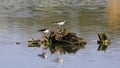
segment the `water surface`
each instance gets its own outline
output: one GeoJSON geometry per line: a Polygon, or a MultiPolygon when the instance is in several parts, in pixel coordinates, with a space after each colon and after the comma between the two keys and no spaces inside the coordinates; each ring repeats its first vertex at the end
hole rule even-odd
{"type": "Polygon", "coordinates": [[[1,53],[0,60],[0,67],[3,68],[54,68],[103,68],[120,68],[120,45],[119,47],[120,41],[119,43],[120,37],[120,9],[119,11],[120,5],[119,6],[120,1],[118,0],[68,0],[58,0],[60,1],[51,0],[47,1],[43,0],[9,0],[0,0],[0,55],[1,53]],[[87,44],[85,49],[81,49],[75,54],[70,54],[60,55],[59,57],[65,60],[64,64],[57,63],[52,61],[55,57],[55,55],[52,55],[47,49],[47,53],[48,53],[50,57],[48,60],[42,59],[37,55],[42,53],[42,52],[41,48],[31,48],[27,47],[28,45],[27,40],[31,38],[34,38],[41,39],[41,33],[37,32],[37,30],[44,28],[54,28],[55,24],[54,26],[53,22],[64,19],[67,21],[64,26],[61,27],[66,28],[76,33],[79,37],[85,38],[87,40],[87,44]],[[104,32],[108,34],[108,36],[112,41],[111,45],[107,48],[106,52],[98,51],[97,50],[97,49],[99,45],[97,45],[97,39],[98,41],[97,33],[102,33],[100,32],[104,32]],[[21,44],[17,45],[16,42],[21,42],[21,44]]]}

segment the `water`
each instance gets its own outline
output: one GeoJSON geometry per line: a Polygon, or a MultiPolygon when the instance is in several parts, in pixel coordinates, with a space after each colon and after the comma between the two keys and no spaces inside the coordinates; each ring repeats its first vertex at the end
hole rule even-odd
{"type": "Polygon", "coordinates": [[[119,43],[120,37],[120,22],[119,24],[120,20],[119,21],[120,15],[120,4],[119,6],[120,1],[118,0],[64,0],[58,0],[60,1],[50,0],[48,1],[42,0],[0,0],[0,55],[1,53],[0,60],[0,67],[3,68],[54,68],[83,68],[119,68],[120,62],[120,51],[119,47],[120,41],[119,43]],[[54,26],[53,22],[56,21],[61,20],[64,19],[68,22],[63,26],[61,27],[66,28],[76,33],[79,36],[86,39],[87,40],[87,44],[85,49],[81,49],[75,54],[70,54],[60,55],[59,54],[60,58],[64,59],[64,64],[56,63],[57,62],[52,62],[56,55],[52,55],[47,49],[47,53],[48,53],[50,58],[47,60],[40,58],[38,55],[42,53],[42,50],[39,48],[33,48],[27,47],[28,45],[27,40],[31,38],[35,38],[40,39],[42,34],[36,31],[43,28],[53,28],[54,26]],[[107,48],[106,52],[98,51],[97,50],[98,46],[96,42],[98,40],[97,33],[101,33],[99,32],[104,32],[108,34],[108,36],[112,41],[111,45],[107,48]],[[17,45],[16,42],[20,42],[22,44],[17,45]]]}

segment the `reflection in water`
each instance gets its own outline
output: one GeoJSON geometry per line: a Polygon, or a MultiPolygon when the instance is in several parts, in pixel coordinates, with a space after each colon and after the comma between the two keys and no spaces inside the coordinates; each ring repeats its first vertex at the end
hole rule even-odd
{"type": "Polygon", "coordinates": [[[43,52],[44,53],[37,55],[40,56],[41,58],[48,59],[48,55],[47,54],[43,52]]]}
{"type": "Polygon", "coordinates": [[[99,43],[99,45],[97,51],[104,51],[105,52],[108,47],[110,44],[111,43],[99,43]]]}
{"type": "Polygon", "coordinates": [[[64,63],[64,59],[57,57],[59,58],[55,58],[54,62],[57,62],[63,64],[64,63]]]}
{"type": "MultiPolygon", "coordinates": [[[[74,54],[80,49],[84,49],[85,48],[85,44],[78,45],[74,45],[70,44],[72,45],[68,44],[64,45],[59,43],[59,44],[45,45],[41,45],[48,48],[45,48],[43,52],[41,53],[43,54],[38,54],[38,56],[44,59],[46,59],[51,58],[47,56],[50,56],[46,53],[48,52],[44,52],[49,49],[49,50],[51,54],[55,54],[56,56],[54,60],[53,61],[55,62],[62,63],[63,65],[64,61],[63,59],[59,57],[59,55],[70,54],[74,54]]],[[[32,47],[38,47],[35,45],[38,45],[38,43],[34,43],[34,45],[32,42],[32,47]]]]}
{"type": "Polygon", "coordinates": [[[75,53],[80,49],[83,48],[85,48],[85,45],[63,45],[57,44],[59,45],[55,44],[57,45],[53,45],[49,47],[49,48],[51,52],[51,53],[55,54],[53,53],[60,52],[61,56],[63,54],[70,53],[68,54],[75,53]]]}
{"type": "MultiPolygon", "coordinates": [[[[67,45],[56,44],[48,46],[49,51],[53,54],[55,55],[55,59],[52,61],[55,62],[63,64],[64,63],[64,59],[59,57],[60,55],[69,54],[74,54],[80,49],[84,49],[85,47],[85,45],[69,45],[65,44],[67,45]]],[[[48,52],[42,52],[44,53],[37,55],[40,57],[45,58],[43,59],[48,59],[49,58],[50,60],[50,57],[47,56],[50,56],[46,53],[48,52]]],[[[46,48],[46,50],[47,50],[47,49],[46,48]]]]}
{"type": "Polygon", "coordinates": [[[119,21],[120,15],[120,0],[109,0],[108,3],[109,1],[108,6],[108,25],[110,29],[119,29],[119,25],[118,24],[120,23],[118,23],[120,20],[119,21]]]}

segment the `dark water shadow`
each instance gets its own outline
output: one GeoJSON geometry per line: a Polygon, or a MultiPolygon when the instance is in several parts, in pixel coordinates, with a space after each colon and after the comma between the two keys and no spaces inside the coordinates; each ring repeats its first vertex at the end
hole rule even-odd
{"type": "Polygon", "coordinates": [[[77,45],[72,45],[68,44],[70,45],[66,44],[67,45],[63,44],[65,45],[61,44],[63,45],[59,44],[53,44],[53,45],[49,47],[50,52],[53,54],[54,54],[54,53],[59,51],[61,55],[68,53],[69,54],[75,54],[78,50],[83,49],[85,48],[85,44],[77,45]]]}
{"type": "Polygon", "coordinates": [[[109,48],[107,47],[110,46],[110,43],[100,43],[98,47],[97,51],[102,51],[107,52],[105,51],[109,48]]]}

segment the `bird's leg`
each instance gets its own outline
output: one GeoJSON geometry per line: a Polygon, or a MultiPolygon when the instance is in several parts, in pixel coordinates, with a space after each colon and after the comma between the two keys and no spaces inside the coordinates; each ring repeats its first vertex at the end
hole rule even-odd
{"type": "Polygon", "coordinates": [[[57,32],[58,26],[55,26],[54,31],[57,32]]]}
{"type": "Polygon", "coordinates": [[[58,32],[60,28],[59,24],[56,29],[56,32],[58,32]]]}
{"type": "Polygon", "coordinates": [[[44,40],[46,36],[46,34],[44,32],[42,36],[43,40],[44,40]]]}

